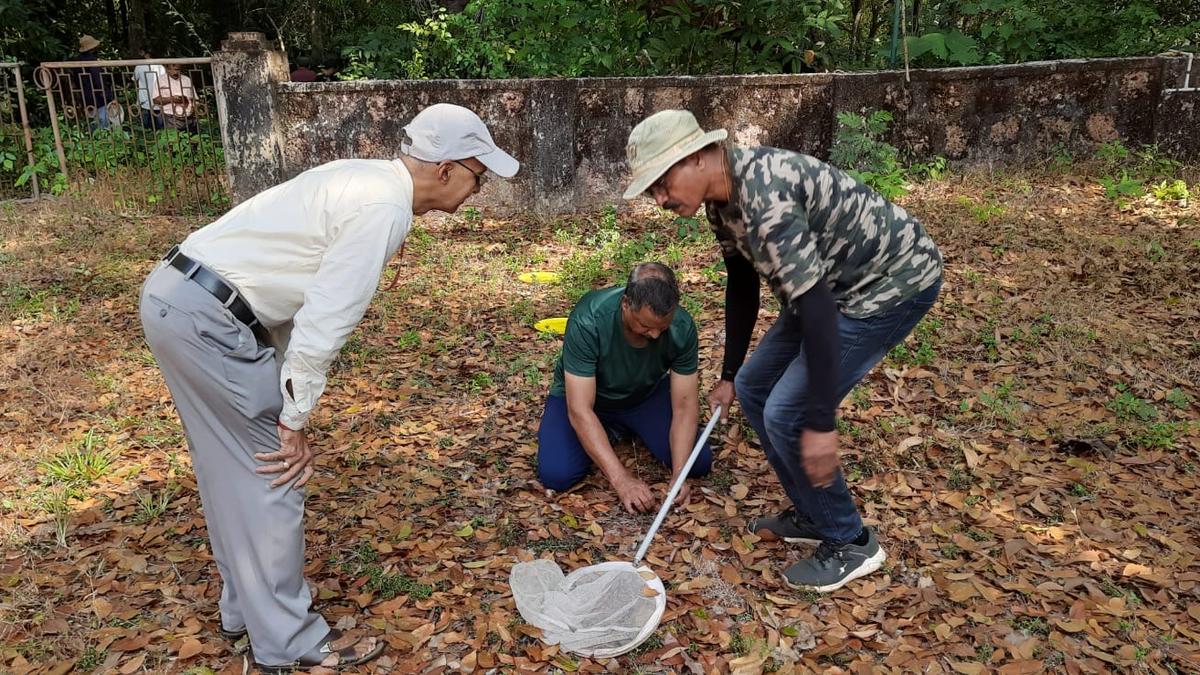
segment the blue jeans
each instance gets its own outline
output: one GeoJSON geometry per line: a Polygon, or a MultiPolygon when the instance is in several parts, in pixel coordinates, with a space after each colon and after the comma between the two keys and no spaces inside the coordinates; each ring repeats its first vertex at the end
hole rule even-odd
{"type": "MultiPolygon", "coordinates": [[[[862,530],[861,517],[840,470],[832,486],[821,489],[811,485],[802,466],[800,440],[805,425],[808,375],[799,320],[792,312],[784,312],[769,330],[735,378],[737,397],[787,495],[799,512],[808,516],[826,540],[841,544],[853,540],[862,530]]],[[[940,279],[935,285],[889,311],[861,320],[838,314],[840,353],[836,394],[839,403],[893,347],[901,342],[935,303],[941,287],[940,279]]]]}
{"type": "MultiPolygon", "coordinates": [[[[558,491],[566,490],[584,478],[593,465],[569,420],[566,399],[560,396],[548,396],[538,434],[538,477],[545,487],[558,491]]],[[[603,427],[614,431],[638,436],[657,460],[669,469],[672,465],[669,437],[672,414],[669,377],[661,382],[647,400],[630,409],[617,411],[595,411],[603,427]]],[[[712,463],[712,450],[707,441],[688,476],[693,478],[708,475],[712,463]]]]}
{"type": "Polygon", "coordinates": [[[108,113],[107,104],[102,104],[98,102],[92,113],[92,119],[94,122],[91,129],[108,129],[110,125],[109,115],[108,113]]]}

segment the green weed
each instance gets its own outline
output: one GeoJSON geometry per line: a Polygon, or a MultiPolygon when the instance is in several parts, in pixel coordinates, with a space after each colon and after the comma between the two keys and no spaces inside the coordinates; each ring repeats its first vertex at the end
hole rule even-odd
{"type": "Polygon", "coordinates": [[[1177,387],[1170,390],[1165,396],[1166,401],[1175,407],[1181,410],[1185,410],[1191,405],[1193,400],[1191,396],[1177,387]]]}
{"type": "Polygon", "coordinates": [[[99,650],[93,645],[88,645],[75,664],[76,668],[80,671],[87,672],[94,670],[104,662],[107,652],[103,650],[99,650]]]}
{"type": "Polygon", "coordinates": [[[177,485],[171,484],[156,492],[141,492],[136,496],[137,509],[134,515],[134,522],[141,524],[152,522],[164,514],[177,494],[179,489],[177,485]]]}
{"type": "Polygon", "coordinates": [[[1155,422],[1145,426],[1142,430],[1134,435],[1132,439],[1135,444],[1140,447],[1152,449],[1170,450],[1175,448],[1177,437],[1184,429],[1183,424],[1172,422],[1155,422]]]}
{"type": "Polygon", "coordinates": [[[1137,397],[1123,384],[1116,384],[1118,394],[1107,403],[1107,408],[1115,413],[1119,419],[1126,420],[1137,419],[1143,421],[1147,421],[1157,418],[1159,412],[1152,404],[1145,400],[1137,397]]]}
{"type": "Polygon", "coordinates": [[[1119,176],[1104,176],[1097,179],[1104,188],[1106,197],[1122,206],[1127,204],[1129,200],[1142,196],[1145,192],[1144,184],[1142,180],[1131,177],[1127,171],[1122,171],[1119,176]]]}
{"type": "Polygon", "coordinates": [[[1190,197],[1190,192],[1185,181],[1178,179],[1166,179],[1152,186],[1151,192],[1155,199],[1161,202],[1175,202],[1185,207],[1190,197]]]}
{"type": "Polygon", "coordinates": [[[422,338],[418,332],[414,330],[410,330],[403,333],[397,338],[396,345],[400,350],[407,350],[416,348],[420,346],[422,342],[422,338]]]}
{"type": "Polygon", "coordinates": [[[1011,620],[1010,625],[1015,629],[1024,632],[1029,635],[1036,635],[1045,636],[1049,635],[1049,625],[1044,617],[1027,617],[1011,620]]]}
{"type": "Polygon", "coordinates": [[[943,327],[943,322],[937,318],[927,317],[920,321],[914,330],[910,339],[895,346],[889,353],[890,358],[899,363],[919,366],[923,366],[932,364],[936,356],[934,345],[937,334],[943,327]]]}
{"type": "Polygon", "coordinates": [[[95,438],[94,431],[90,430],[76,449],[65,451],[40,464],[39,468],[54,482],[72,485],[89,484],[109,473],[116,454],[103,448],[103,442],[95,438]]]}

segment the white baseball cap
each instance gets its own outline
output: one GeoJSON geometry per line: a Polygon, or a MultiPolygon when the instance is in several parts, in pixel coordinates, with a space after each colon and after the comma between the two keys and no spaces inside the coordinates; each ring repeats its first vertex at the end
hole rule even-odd
{"type": "Polygon", "coordinates": [[[484,122],[472,111],[462,106],[440,103],[426,107],[411,120],[404,128],[406,136],[401,146],[402,152],[417,159],[430,162],[439,162],[475,158],[500,177],[509,178],[516,174],[520,166],[517,160],[496,146],[484,122]]]}

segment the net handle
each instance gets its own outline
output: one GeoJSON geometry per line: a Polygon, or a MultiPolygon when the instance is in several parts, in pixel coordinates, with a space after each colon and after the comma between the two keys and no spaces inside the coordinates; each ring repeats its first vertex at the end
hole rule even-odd
{"type": "Polygon", "coordinates": [[[681,471],[671,487],[664,502],[635,555],[632,564],[637,567],[645,555],[654,537],[669,511],[677,495],[690,472],[711,432],[719,420],[722,410],[719,404],[714,410],[711,418],[708,422],[681,471]]]}

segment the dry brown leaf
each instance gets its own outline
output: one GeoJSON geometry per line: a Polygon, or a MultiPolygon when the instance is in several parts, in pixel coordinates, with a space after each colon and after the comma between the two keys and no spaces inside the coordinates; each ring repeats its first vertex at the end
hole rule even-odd
{"type": "Polygon", "coordinates": [[[203,646],[201,642],[194,638],[186,638],[179,648],[178,655],[178,659],[185,660],[191,658],[199,654],[203,651],[203,646]]]}

